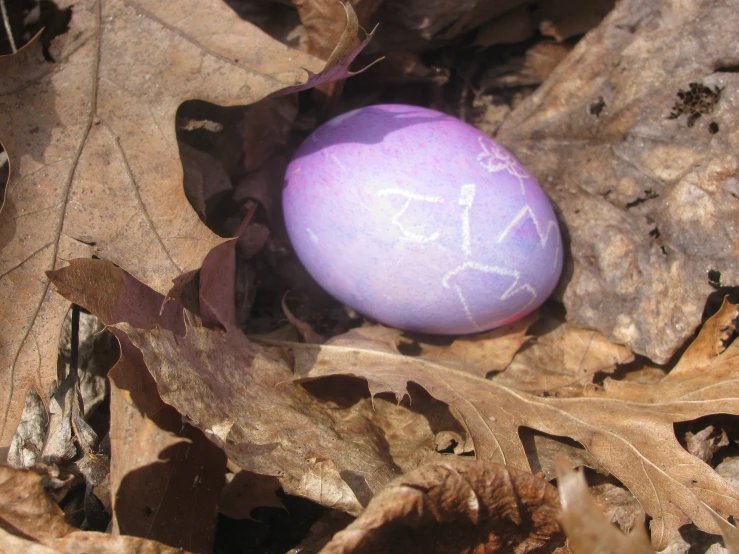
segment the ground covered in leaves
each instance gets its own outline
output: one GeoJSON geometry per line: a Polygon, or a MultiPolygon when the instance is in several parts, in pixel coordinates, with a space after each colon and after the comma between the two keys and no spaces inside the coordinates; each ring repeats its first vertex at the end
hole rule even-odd
{"type": "Polygon", "coordinates": [[[735,341],[739,296],[739,60],[734,37],[739,21],[736,1],[546,0],[353,0],[345,5],[330,0],[66,1],[4,2],[0,54],[0,183],[5,184],[0,226],[0,552],[388,553],[557,552],[739,552],[733,519],[739,516],[739,341],[735,341]],[[280,200],[286,166],[298,146],[318,124],[354,108],[388,102],[427,106],[461,118],[499,140],[524,162],[552,200],[563,232],[566,268],[554,296],[535,313],[501,328],[473,336],[424,336],[378,325],[332,299],[312,280],[293,253],[282,219],[280,200]]]}

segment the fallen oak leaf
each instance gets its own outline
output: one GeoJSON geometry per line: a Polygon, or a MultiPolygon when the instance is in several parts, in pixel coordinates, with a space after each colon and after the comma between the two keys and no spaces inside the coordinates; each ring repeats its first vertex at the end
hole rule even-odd
{"type": "Polygon", "coordinates": [[[559,499],[555,488],[545,481],[528,473],[495,464],[448,456],[446,460],[423,466],[396,479],[375,496],[362,514],[344,530],[337,533],[319,554],[370,554],[374,553],[403,554],[409,552],[434,552],[442,554],[456,554],[462,552],[528,552],[533,551],[564,552],[564,539],[557,520],[559,499]]]}
{"type": "MultiPolygon", "coordinates": [[[[160,400],[155,384],[144,363],[141,353],[122,332],[110,326],[121,346],[121,357],[108,374],[111,386],[110,411],[112,530],[114,534],[135,535],[179,546],[194,552],[209,552],[212,547],[220,489],[223,485],[226,459],[222,452],[206,438],[200,430],[183,423],[180,413],[160,400]]],[[[127,319],[144,328],[162,326],[184,335],[180,303],[171,299],[164,304],[164,296],[147,287],[107,261],[83,259],[73,261],[66,267],[48,274],[58,291],[68,300],[93,311],[107,325],[127,319]]]]}
{"type": "Polygon", "coordinates": [[[531,470],[518,434],[520,428],[525,427],[551,435],[568,437],[580,443],[603,470],[615,476],[638,498],[644,509],[652,518],[652,542],[657,547],[666,547],[680,526],[691,521],[707,532],[718,533],[719,529],[702,502],[723,516],[739,515],[739,493],[705,463],[685,451],[675,437],[673,424],[717,413],[739,414],[739,381],[734,376],[739,359],[739,341],[735,341],[718,357],[709,369],[692,378],[673,383],[668,380],[654,385],[615,382],[603,393],[594,390],[580,398],[537,397],[435,362],[403,356],[395,349],[395,331],[363,328],[336,337],[324,345],[282,344],[294,353],[297,379],[312,379],[333,375],[352,375],[366,378],[372,395],[390,391],[399,399],[406,395],[408,381],[418,383],[433,396],[456,410],[471,434],[478,459],[505,464],[519,469],[531,470]]]}
{"type": "MultiPolygon", "coordinates": [[[[336,379],[328,386],[298,386],[292,383],[291,361],[279,351],[268,350],[249,341],[239,330],[227,325],[225,330],[204,328],[190,316],[186,333],[181,317],[175,326],[179,308],[165,303],[164,317],[156,319],[163,298],[108,262],[92,260],[73,260],[69,267],[51,274],[61,293],[108,321],[129,320],[140,328],[122,324],[110,327],[117,333],[123,327],[138,347],[123,339],[121,343],[144,355],[150,372],[119,372],[124,395],[152,405],[133,404],[153,419],[159,395],[225,449],[230,459],[241,468],[264,475],[277,476],[287,493],[304,496],[333,508],[357,514],[372,495],[397,474],[414,468],[422,461],[441,456],[434,451],[434,432],[459,430],[459,424],[441,402],[429,401],[422,415],[386,399],[368,399],[365,386],[360,380],[336,379]],[[155,321],[160,327],[150,330],[155,321]]],[[[133,442],[122,442],[122,447],[132,447],[133,442]]],[[[423,398],[415,404],[424,407],[423,398]]]]}
{"type": "Polygon", "coordinates": [[[600,332],[581,328],[569,322],[563,322],[545,315],[536,324],[546,326],[545,332],[532,338],[532,343],[524,350],[518,353],[505,370],[493,376],[493,380],[500,384],[529,392],[563,395],[568,387],[576,390],[585,385],[591,384],[596,373],[606,373],[614,371],[618,365],[626,364],[634,361],[634,355],[628,348],[609,342],[600,332]]]}
{"type": "Polygon", "coordinates": [[[337,0],[291,0],[299,14],[301,22],[306,30],[306,40],[307,52],[322,59],[329,59],[336,44],[341,40],[336,30],[336,22],[344,19],[344,10],[348,9],[345,4],[349,5],[353,11],[357,12],[357,20],[361,20],[365,24],[384,0],[356,0],[341,2],[337,0]]]}
{"type": "Polygon", "coordinates": [[[112,261],[163,294],[175,278],[199,267],[208,252],[223,241],[201,223],[183,192],[183,172],[175,132],[175,115],[182,101],[194,98],[223,105],[247,104],[299,83],[301,68],[316,70],[301,88],[349,76],[348,64],[370,37],[361,43],[347,35],[334,61],[322,70],[320,61],[285,47],[240,18],[221,0],[158,2],[154,0],[64,1],[57,3],[61,9],[75,4],[69,31],[54,40],[50,48],[55,63],[46,62],[38,39],[13,56],[0,57],[0,140],[10,159],[10,176],[0,217],[0,244],[4,250],[0,266],[0,331],[4,338],[0,352],[0,447],[10,443],[31,385],[44,401],[56,371],[57,334],[69,305],[51,293],[44,271],[56,269],[61,260],[97,256],[112,261]]]}
{"type": "Polygon", "coordinates": [[[531,339],[527,334],[528,328],[538,319],[538,314],[534,312],[511,323],[487,332],[467,337],[460,337],[447,347],[420,343],[419,355],[427,360],[441,363],[449,367],[454,367],[482,378],[486,377],[491,371],[501,371],[507,367],[521,347],[531,339]]]}
{"type": "Polygon", "coordinates": [[[81,531],[66,523],[63,512],[57,504],[53,502],[44,488],[41,476],[32,471],[0,466],[0,552],[28,552],[32,554],[76,554],[80,552],[94,552],[104,554],[122,554],[130,552],[145,554],[188,554],[183,549],[169,547],[155,541],[129,536],[117,536],[97,532],[81,531]]]}
{"type": "Polygon", "coordinates": [[[316,400],[302,387],[290,382],[292,374],[288,361],[249,341],[239,330],[227,325],[225,331],[203,328],[189,315],[185,320],[186,330],[184,337],[160,328],[149,330],[137,329],[126,323],[116,324],[141,351],[164,401],[174,406],[224,449],[229,458],[242,469],[279,478],[284,490],[289,494],[304,496],[331,508],[358,514],[374,492],[394,477],[400,471],[384,451],[384,437],[366,422],[356,431],[352,431],[352,416],[316,400]]]}

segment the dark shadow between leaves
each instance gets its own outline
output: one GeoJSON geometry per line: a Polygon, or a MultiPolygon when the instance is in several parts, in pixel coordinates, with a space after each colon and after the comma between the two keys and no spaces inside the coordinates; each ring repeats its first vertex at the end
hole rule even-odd
{"type": "Polygon", "coordinates": [[[225,454],[212,443],[197,436],[203,434],[199,429],[186,425],[182,435],[192,440],[171,446],[162,451],[159,457],[160,462],[131,471],[122,479],[115,500],[115,510],[118,515],[119,531],[121,535],[132,535],[152,539],[196,553],[211,552],[217,513],[217,499],[225,479],[225,454]],[[218,490],[206,490],[198,484],[210,481],[210,487],[218,490]]]}

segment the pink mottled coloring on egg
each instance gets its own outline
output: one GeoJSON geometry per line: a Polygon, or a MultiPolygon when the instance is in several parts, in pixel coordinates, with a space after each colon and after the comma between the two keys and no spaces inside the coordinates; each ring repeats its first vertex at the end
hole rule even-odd
{"type": "Polygon", "coordinates": [[[289,236],[299,257],[313,277],[335,298],[381,323],[406,330],[445,334],[465,334],[494,328],[530,313],[552,293],[562,270],[562,246],[559,226],[548,198],[522,164],[494,140],[464,122],[434,110],[407,105],[376,105],[346,113],[322,125],[302,144],[288,167],[282,203],[289,236]]]}

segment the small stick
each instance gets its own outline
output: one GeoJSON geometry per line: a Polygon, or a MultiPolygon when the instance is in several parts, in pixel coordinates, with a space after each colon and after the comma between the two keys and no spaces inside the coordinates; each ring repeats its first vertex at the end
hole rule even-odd
{"type": "Polygon", "coordinates": [[[5,0],[0,0],[0,10],[2,14],[3,21],[8,38],[13,54],[17,52],[17,46],[16,46],[9,20],[5,3],[5,0]]]}

